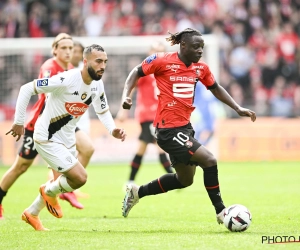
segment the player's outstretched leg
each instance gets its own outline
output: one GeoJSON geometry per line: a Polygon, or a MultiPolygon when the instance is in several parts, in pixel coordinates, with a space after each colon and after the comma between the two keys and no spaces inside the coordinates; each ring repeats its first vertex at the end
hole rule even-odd
{"type": "Polygon", "coordinates": [[[139,198],[138,194],[139,186],[138,186],[135,184],[128,184],[126,188],[126,194],[123,201],[122,212],[123,217],[127,217],[129,213],[133,206],[137,204],[139,202],[139,198]]]}
{"type": "Polygon", "coordinates": [[[61,193],[59,196],[60,199],[64,200],[69,202],[71,206],[76,208],[79,209],[83,209],[84,207],[77,199],[77,198],[74,192],[70,192],[66,193],[61,193]]]}
{"type": "MultiPolygon", "coordinates": [[[[73,192],[74,191],[66,193],[61,193],[59,196],[59,198],[66,201],[70,203],[71,206],[79,209],[83,209],[84,207],[77,199],[77,194],[76,196],[75,191],[73,192]]],[[[53,173],[53,171],[49,171],[48,178],[48,180],[52,180],[54,178],[53,173]]],[[[86,193],[85,195],[87,195],[86,193]]]]}
{"type": "Polygon", "coordinates": [[[56,195],[53,197],[48,195],[45,191],[46,184],[44,184],[40,186],[40,193],[44,200],[47,208],[50,213],[54,216],[58,218],[61,218],[63,215],[61,207],[59,203],[58,204],[58,199],[56,195]]]}
{"type": "Polygon", "coordinates": [[[35,230],[40,231],[47,231],[50,229],[45,228],[42,224],[38,216],[35,216],[31,214],[25,209],[23,213],[22,214],[22,220],[24,221],[33,227],[35,230]]]}

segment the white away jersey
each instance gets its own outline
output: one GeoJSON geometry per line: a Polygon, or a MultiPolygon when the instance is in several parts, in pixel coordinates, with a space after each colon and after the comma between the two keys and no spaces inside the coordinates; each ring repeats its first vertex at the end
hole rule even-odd
{"type": "Polygon", "coordinates": [[[42,93],[48,93],[45,107],[43,112],[36,122],[34,133],[34,140],[41,142],[51,141],[64,144],[68,149],[76,143],[75,136],[75,132],[76,124],[80,118],[87,110],[92,103],[97,114],[105,113],[109,108],[106,97],[102,80],[94,81],[89,85],[87,85],[83,82],[80,69],[73,69],[56,75],[50,78],[36,79],[34,83],[35,92],[39,94],[42,93]]]}

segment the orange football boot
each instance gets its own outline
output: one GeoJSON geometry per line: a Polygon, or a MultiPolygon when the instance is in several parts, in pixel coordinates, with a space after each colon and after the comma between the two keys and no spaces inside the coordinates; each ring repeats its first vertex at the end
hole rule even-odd
{"type": "Polygon", "coordinates": [[[29,213],[28,211],[24,210],[24,212],[22,214],[22,220],[24,221],[33,227],[35,230],[40,231],[47,231],[50,229],[45,228],[42,224],[38,216],[35,216],[29,213]]]}
{"type": "Polygon", "coordinates": [[[63,215],[62,210],[57,197],[52,197],[46,194],[45,191],[45,184],[44,184],[40,186],[40,193],[44,200],[47,208],[50,213],[55,217],[58,218],[62,218],[63,215]]]}

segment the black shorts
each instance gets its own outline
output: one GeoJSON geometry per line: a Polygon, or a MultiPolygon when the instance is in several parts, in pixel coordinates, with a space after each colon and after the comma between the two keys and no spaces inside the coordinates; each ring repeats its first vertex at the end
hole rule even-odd
{"type": "Polygon", "coordinates": [[[139,141],[140,140],[146,143],[154,143],[155,141],[155,128],[153,126],[153,122],[151,121],[147,122],[144,122],[140,124],[141,126],[141,133],[139,137],[139,141]]]}
{"type": "Polygon", "coordinates": [[[19,156],[26,159],[31,160],[35,159],[38,153],[35,148],[33,137],[33,131],[28,131],[30,130],[25,129],[24,137],[23,138],[23,142],[21,147],[19,151],[19,156]]]}
{"type": "Polygon", "coordinates": [[[184,126],[175,128],[156,128],[156,137],[158,145],[166,152],[169,154],[172,165],[173,166],[179,163],[189,164],[194,165],[198,165],[198,163],[190,161],[190,159],[195,152],[201,145],[194,137],[195,131],[190,123],[184,126]]]}

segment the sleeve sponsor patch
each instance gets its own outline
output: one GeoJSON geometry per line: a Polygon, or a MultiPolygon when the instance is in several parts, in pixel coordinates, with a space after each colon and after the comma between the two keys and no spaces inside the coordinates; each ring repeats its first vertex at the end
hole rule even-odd
{"type": "Polygon", "coordinates": [[[43,73],[43,78],[50,78],[51,74],[51,70],[45,70],[43,73]]]}
{"type": "Polygon", "coordinates": [[[153,54],[149,56],[145,59],[145,61],[148,65],[150,63],[157,58],[157,55],[155,54],[153,54]]]}
{"type": "Polygon", "coordinates": [[[37,82],[37,86],[39,87],[48,86],[48,79],[38,79],[37,82]]]}
{"type": "Polygon", "coordinates": [[[104,93],[102,93],[100,97],[101,104],[101,108],[104,109],[105,109],[107,105],[106,102],[104,95],[104,93]]]}

